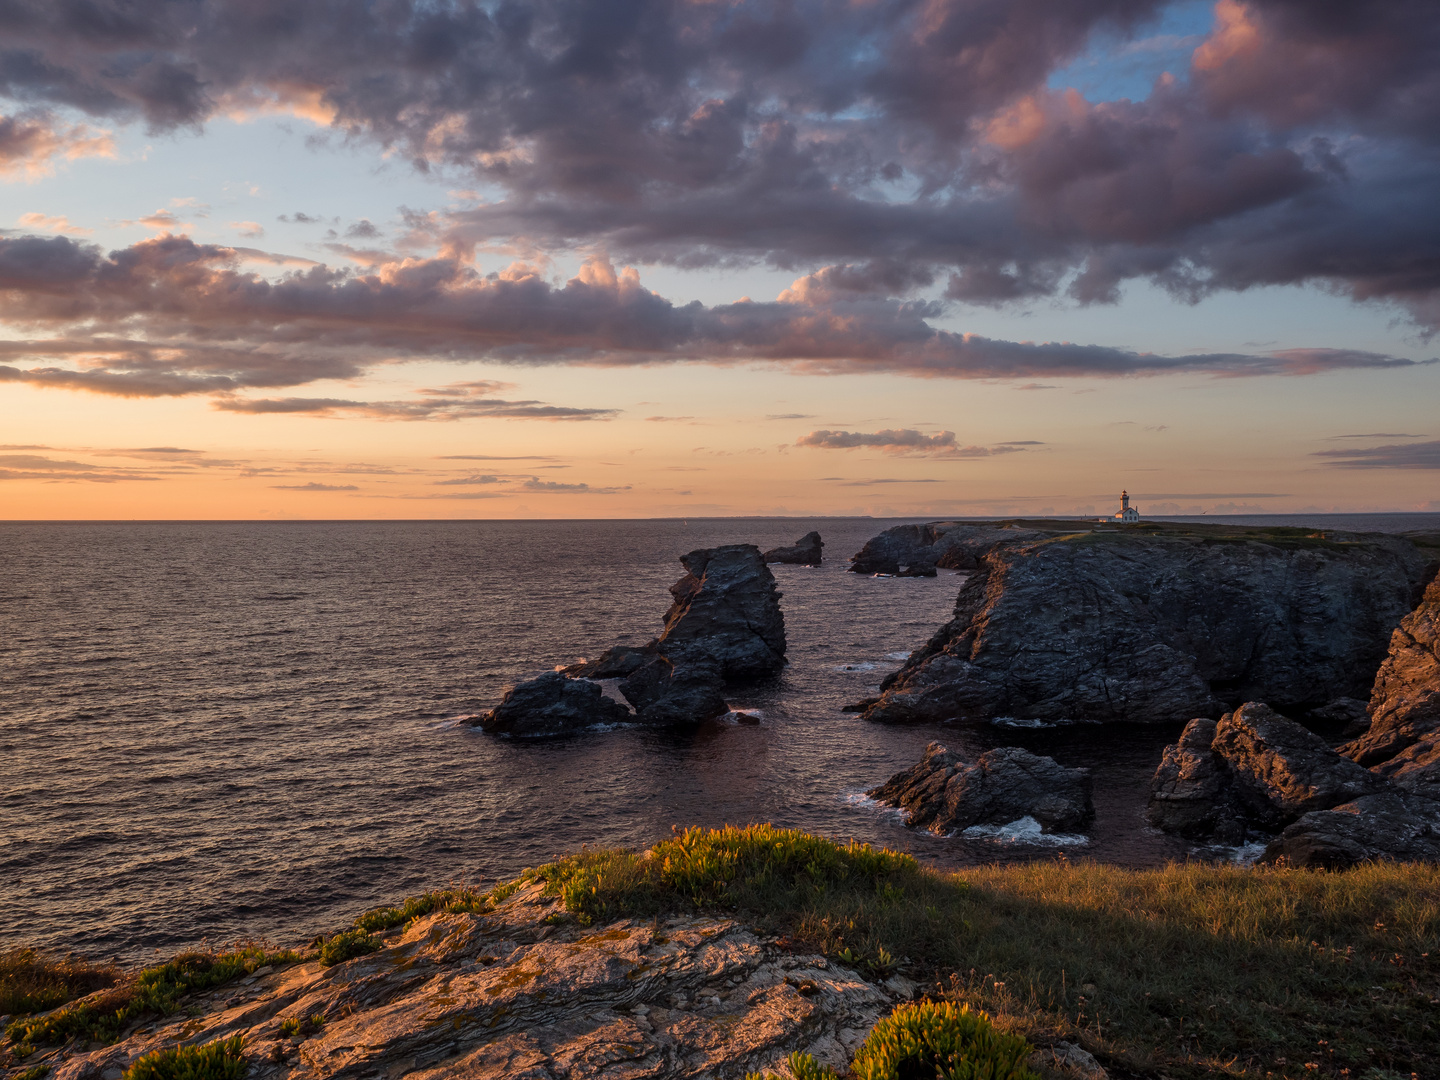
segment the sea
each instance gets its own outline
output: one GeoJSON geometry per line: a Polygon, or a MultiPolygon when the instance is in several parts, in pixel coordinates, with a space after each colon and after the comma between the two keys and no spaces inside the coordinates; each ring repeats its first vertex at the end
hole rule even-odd
{"type": "MultiPolygon", "coordinates": [[[[1219,853],[1194,851],[1143,824],[1147,780],[1179,726],[1079,725],[1037,729],[1008,725],[884,727],[841,709],[866,695],[949,618],[963,576],[877,578],[846,573],[849,556],[894,521],[868,518],[730,518],[614,521],[221,522],[0,523],[0,951],[23,944],[134,964],[193,945],[259,940],[290,945],[341,928],[363,910],[448,884],[487,885],[588,844],[645,848],[682,827],[766,822],[903,849],[940,868],[1023,859],[1094,859],[1135,867],[1219,853]],[[496,739],[469,726],[510,684],[618,643],[641,644],[658,633],[683,552],[724,543],[787,544],[816,528],[827,550],[822,567],[776,566],[789,643],[789,666],[774,682],[729,693],[731,705],[761,717],[756,727],[722,719],[685,732],[624,726],[549,740],[496,739]],[[1085,835],[1037,839],[1021,829],[949,838],[914,832],[863,793],[914,763],[933,739],[967,755],[1015,744],[1094,771],[1097,819],[1085,835]]],[[[1440,514],[1225,517],[1226,522],[1387,531],[1440,528],[1440,514]]]]}

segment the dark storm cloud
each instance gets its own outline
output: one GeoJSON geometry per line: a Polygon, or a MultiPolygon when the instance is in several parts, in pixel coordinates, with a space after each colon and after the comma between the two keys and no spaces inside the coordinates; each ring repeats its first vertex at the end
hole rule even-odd
{"type": "Polygon", "coordinates": [[[1418,443],[1385,445],[1372,448],[1318,451],[1313,456],[1330,459],[1324,462],[1326,466],[1354,469],[1398,469],[1427,470],[1440,469],[1440,439],[1418,443]]]}
{"type": "Polygon", "coordinates": [[[35,109],[65,108],[162,130],[199,126],[217,112],[282,106],[412,159],[417,168],[462,170],[508,194],[445,221],[458,248],[518,235],[539,246],[600,245],[627,256],[692,263],[834,264],[816,284],[834,295],[896,295],[943,280],[953,300],[999,304],[1067,289],[1081,303],[1113,302],[1123,281],[1146,277],[1184,297],[1269,283],[1325,282],[1358,298],[1398,301],[1429,326],[1440,326],[1440,23],[1431,0],[1221,1],[1215,26],[1182,70],[1140,101],[1091,102],[1046,85],[1052,73],[1085,51],[1097,32],[1149,33],[1163,0],[745,0],[724,4],[648,0],[602,5],[566,0],[490,5],[451,0],[210,1],[188,4],[14,0],[0,8],[0,92],[35,109]]]}
{"type": "MultiPolygon", "coordinates": [[[[488,276],[453,258],[412,259],[366,271],[313,266],[269,278],[246,270],[234,250],[167,235],[106,254],[67,237],[0,237],[0,320],[52,333],[50,338],[0,342],[0,357],[67,359],[73,367],[0,365],[0,379],[129,396],[228,394],[246,388],[289,387],[324,379],[351,379],[383,360],[409,356],[533,365],[563,363],[630,365],[697,360],[715,363],[769,363],[817,374],[876,372],[959,378],[1151,375],[1180,372],[1225,376],[1307,374],[1342,369],[1412,367],[1414,361],[1354,350],[1292,349],[1260,354],[1200,354],[1172,357],[1092,345],[1016,343],[939,330],[929,324],[936,305],[835,293],[822,274],[803,277],[777,301],[676,305],[641,286],[638,274],[597,257],[561,286],[520,265],[488,276]]],[[[219,406],[233,412],[358,413],[395,418],[515,417],[593,420],[614,411],[478,398],[498,385],[490,382],[428,390],[429,402],[377,402],[324,398],[224,399],[219,406]]]]}

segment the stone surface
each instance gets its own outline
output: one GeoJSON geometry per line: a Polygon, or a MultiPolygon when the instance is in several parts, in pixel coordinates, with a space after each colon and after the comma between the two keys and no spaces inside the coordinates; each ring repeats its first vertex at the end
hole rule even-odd
{"type": "Polygon", "coordinates": [[[1392,630],[1408,612],[1428,559],[1406,539],[1372,536],[1343,541],[1305,538],[1288,541],[1100,531],[1030,543],[1002,544],[987,551],[958,594],[954,617],[882,685],[882,697],[864,712],[866,719],[889,722],[995,718],[1159,722],[1211,716],[1246,700],[1266,700],[1283,709],[1309,710],[1341,697],[1365,696],[1392,630]]]}
{"type": "Polygon", "coordinates": [[[1273,863],[1282,860],[1294,866],[1339,869],[1382,858],[1404,861],[1440,861],[1440,802],[1399,791],[1367,796],[1328,810],[1308,813],[1292,824],[1267,846],[1260,861],[1273,863]]]}
{"type": "Polygon", "coordinates": [[[1224,759],[1210,749],[1217,722],[1203,718],[1190,720],[1177,743],[1168,747],[1152,781],[1150,801],[1146,811],[1147,822],[1156,827],[1194,840],[1212,840],[1217,843],[1237,845],[1244,842],[1248,827],[1246,814],[1235,798],[1233,790],[1233,775],[1224,759]]]}
{"type": "Polygon", "coordinates": [[[868,574],[883,573],[899,576],[935,576],[936,568],[971,569],[985,553],[1000,545],[1029,542],[1046,538],[1047,533],[1018,527],[941,521],[924,524],[909,524],[892,527],[872,538],[852,559],[851,572],[868,574]]]}
{"type": "Polygon", "coordinates": [[[871,1028],[902,997],[823,957],[790,951],[736,922],[714,917],[619,922],[592,928],[544,923],[560,909],[531,886],[488,914],[435,914],[388,937],[383,951],[326,969],[313,962],[282,969],[237,992],[234,983],[195,999],[200,1016],[179,1014],[114,1046],[86,1053],[84,1046],[42,1051],[26,1063],[50,1064],[52,1080],[94,1080],[150,1051],[242,1034],[252,1080],[318,1080],[403,1075],[419,1080],[484,1077],[488,1080],[636,1080],[642,1077],[741,1079],[748,1071],[779,1070],[787,1054],[798,1049],[841,1071],[871,1028]],[[282,1022],[315,1013],[329,1018],[321,1031],[297,1044],[279,1033],[282,1022]]]}
{"type": "Polygon", "coordinates": [[[693,660],[710,660],[717,664],[725,682],[752,680],[778,674],[785,664],[786,643],[784,622],[775,581],[758,548],[748,543],[692,551],[679,560],[688,572],[669,589],[675,600],[665,617],[665,628],[658,641],[659,652],[677,664],[693,660]]]}
{"type": "Polygon", "coordinates": [[[1418,607],[1399,622],[1390,639],[1388,653],[1376,674],[1369,704],[1371,723],[1365,734],[1340,749],[1342,753],[1368,767],[1387,762],[1409,747],[1440,733],[1440,576],[1430,582],[1418,607]]]}
{"type": "Polygon", "coordinates": [[[653,640],[644,646],[636,647],[618,645],[606,650],[595,659],[582,659],[562,669],[565,674],[581,678],[599,679],[622,678],[631,674],[658,655],[658,642],[653,640]]]}
{"type": "Polygon", "coordinates": [[[486,733],[516,736],[539,736],[561,734],[602,724],[630,722],[635,718],[625,706],[605,696],[597,683],[568,677],[560,672],[547,672],[534,679],[518,684],[507,691],[499,704],[476,722],[486,733]]]}
{"type": "Polygon", "coordinates": [[[1440,731],[1429,733],[1394,756],[1370,768],[1372,772],[1390,781],[1399,789],[1440,800],[1440,731]]]}
{"type": "Polygon", "coordinates": [[[620,682],[620,691],[636,710],[636,719],[641,723],[657,725],[694,724],[723,715],[729,711],[723,695],[723,681],[718,664],[705,658],[693,657],[677,664],[664,656],[656,656],[620,682]]]}
{"type": "Polygon", "coordinates": [[[811,531],[801,538],[793,545],[774,548],[765,552],[763,558],[766,563],[775,563],[819,566],[822,562],[823,541],[818,531],[811,531]]]}
{"type": "Polygon", "coordinates": [[[999,748],[981,755],[975,763],[968,763],[938,742],[931,742],[918,765],[895,775],[885,784],[866,793],[878,801],[904,809],[907,825],[942,834],[976,825],[1005,825],[1028,816],[1039,822],[1044,831],[1070,831],[1084,826],[1094,817],[1089,770],[1063,768],[1051,758],[1038,756],[1018,747],[999,748]]]}

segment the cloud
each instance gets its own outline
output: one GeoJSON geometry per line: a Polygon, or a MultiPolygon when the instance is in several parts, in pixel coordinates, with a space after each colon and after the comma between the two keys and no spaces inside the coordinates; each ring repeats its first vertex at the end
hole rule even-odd
{"type": "Polygon", "coordinates": [[[302,485],[271,485],[272,489],[279,490],[317,492],[328,492],[359,491],[358,485],[333,485],[315,482],[310,482],[302,485]]]}
{"type": "Polygon", "coordinates": [[[1332,440],[1347,439],[1403,438],[1422,438],[1422,435],[1403,433],[1365,433],[1361,434],[1347,434],[1328,437],[1332,440]]]}
{"type": "Polygon", "coordinates": [[[258,239],[264,236],[264,228],[259,223],[252,221],[232,221],[229,226],[238,231],[241,236],[250,239],[258,239]]]}
{"type": "Polygon", "coordinates": [[[65,216],[48,216],[38,212],[29,212],[21,215],[17,220],[18,224],[26,228],[43,229],[69,235],[89,235],[93,233],[92,229],[72,225],[65,216]]]}
{"type": "Polygon", "coordinates": [[[1352,469],[1391,469],[1424,470],[1440,469],[1440,439],[1418,443],[1385,445],[1368,448],[1326,450],[1315,452],[1312,456],[1329,459],[1322,463],[1328,466],[1352,469]]]}
{"type": "Polygon", "coordinates": [[[527,493],[562,494],[612,494],[631,490],[630,484],[620,487],[593,487],[584,483],[567,483],[552,481],[543,481],[537,478],[532,478],[518,485],[514,490],[527,493]]]}
{"type": "Polygon", "coordinates": [[[795,445],[831,449],[879,448],[886,454],[948,458],[981,458],[1022,451],[1023,444],[1001,444],[993,447],[957,445],[955,432],[945,431],[935,435],[926,435],[914,429],[888,429],[873,433],[821,430],[811,432],[797,440],[795,445]]]}
{"type": "Polygon", "coordinates": [[[947,482],[938,479],[926,478],[878,478],[874,479],[847,481],[843,482],[841,486],[866,486],[896,484],[927,483],[938,483],[947,482]]]}
{"type": "Polygon", "coordinates": [[[696,419],[694,416],[668,416],[656,415],[643,418],[648,422],[690,422],[696,419]]]}
{"type": "Polygon", "coordinates": [[[154,481],[160,478],[146,471],[97,465],[68,460],[59,460],[38,455],[0,454],[0,480],[42,480],[46,481],[111,483],[125,481],[154,481]]]}
{"type": "Polygon", "coordinates": [[[34,181],[54,173],[56,160],[74,160],[87,157],[115,157],[115,151],[110,132],[94,130],[83,124],[66,124],[47,111],[41,110],[12,116],[0,115],[0,179],[34,181]]]}
{"type": "Polygon", "coordinates": [[[499,483],[501,479],[495,475],[474,475],[465,477],[436,481],[436,485],[443,486],[485,485],[499,483]]]}
{"type": "Polygon", "coordinates": [[[481,418],[535,419],[551,421],[583,421],[611,419],[616,410],[554,406],[534,401],[479,400],[467,398],[434,398],[418,401],[363,401],[328,398],[309,398],[253,399],[222,397],[215,400],[214,407],[222,411],[250,414],[300,414],[331,417],[350,416],[387,420],[429,421],[481,418]]]}
{"type": "Polygon", "coordinates": [[[556,459],[552,456],[546,455],[444,455],[436,457],[436,460],[466,460],[489,461],[526,461],[531,460],[552,461],[556,459]]]}
{"type": "Polygon", "coordinates": [[[785,414],[769,414],[764,417],[768,421],[795,420],[814,418],[814,414],[787,413],[785,414]]]}

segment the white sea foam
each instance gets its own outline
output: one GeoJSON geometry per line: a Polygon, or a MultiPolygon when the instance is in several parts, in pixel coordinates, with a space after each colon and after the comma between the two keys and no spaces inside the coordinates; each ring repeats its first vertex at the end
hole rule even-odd
{"type": "Polygon", "coordinates": [[[901,651],[886,654],[886,659],[902,661],[910,659],[909,658],[912,653],[901,651]]]}
{"type": "Polygon", "coordinates": [[[1078,834],[1045,833],[1039,822],[1032,817],[1027,816],[1003,825],[977,825],[964,829],[961,835],[968,839],[983,839],[1005,844],[1026,844],[1063,847],[1081,846],[1089,843],[1089,837],[1078,834]]]}
{"type": "Polygon", "coordinates": [[[1046,720],[1034,718],[994,717],[988,721],[993,726],[1017,729],[1048,729],[1083,724],[1097,724],[1099,720],[1063,718],[1052,720],[1046,720]]]}
{"type": "Polygon", "coordinates": [[[864,790],[852,792],[842,792],[839,797],[841,801],[860,809],[903,823],[906,814],[902,809],[888,805],[870,797],[864,790]]]}

